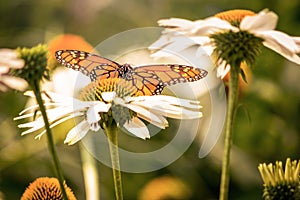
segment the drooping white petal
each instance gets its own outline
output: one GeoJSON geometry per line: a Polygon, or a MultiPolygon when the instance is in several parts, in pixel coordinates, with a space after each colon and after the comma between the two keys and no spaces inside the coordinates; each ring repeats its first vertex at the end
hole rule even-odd
{"type": "Polygon", "coordinates": [[[2,66],[0,62],[0,75],[7,74],[10,70],[11,69],[7,66],[3,65],[2,66]]]}
{"type": "Polygon", "coordinates": [[[295,53],[300,53],[300,37],[292,37],[297,46],[297,52],[295,53]]]}
{"type": "Polygon", "coordinates": [[[149,109],[150,108],[164,104],[166,104],[180,106],[192,109],[199,109],[203,106],[201,106],[199,101],[193,100],[184,99],[178,98],[172,96],[162,95],[156,95],[152,96],[141,96],[128,98],[127,101],[132,103],[133,104],[141,106],[149,109]]]}
{"type": "Polygon", "coordinates": [[[112,102],[116,95],[116,93],[114,92],[102,92],[101,94],[101,98],[102,97],[104,101],[108,102],[112,102]]]}
{"type": "Polygon", "coordinates": [[[4,83],[4,84],[10,88],[15,89],[19,91],[24,91],[28,86],[27,82],[24,79],[17,77],[2,75],[4,76],[0,76],[0,81],[4,83]]]}
{"type": "Polygon", "coordinates": [[[150,111],[170,118],[179,119],[193,119],[200,118],[202,117],[202,113],[198,111],[185,109],[182,107],[181,107],[170,105],[165,104],[165,105],[158,106],[152,107],[150,111]]]}
{"type": "Polygon", "coordinates": [[[245,16],[241,22],[240,25],[240,29],[243,30],[247,30],[251,32],[261,31],[265,31],[274,30],[276,27],[278,19],[278,16],[273,12],[264,10],[259,13],[255,15],[251,16],[245,16]]]}
{"type": "Polygon", "coordinates": [[[149,131],[145,125],[141,120],[136,117],[133,117],[132,119],[124,124],[123,127],[136,136],[143,139],[150,138],[150,136],[149,131]]]}
{"type": "MultiPolygon", "coordinates": [[[[82,113],[76,113],[72,114],[61,119],[55,122],[50,125],[50,128],[53,128],[58,125],[65,121],[66,121],[75,117],[78,116],[82,115],[82,113]]],[[[46,130],[43,130],[41,133],[36,136],[35,135],[35,139],[40,139],[46,132],[46,130]]]]}
{"type": "Polygon", "coordinates": [[[6,66],[6,67],[18,69],[23,68],[25,63],[24,60],[20,59],[13,59],[5,58],[1,58],[0,61],[0,66],[6,66]]]}
{"type": "Polygon", "coordinates": [[[30,133],[31,133],[40,129],[44,127],[44,122],[42,118],[43,117],[40,117],[35,120],[36,121],[30,122],[23,124],[18,125],[19,128],[31,128],[21,133],[22,136],[27,134],[30,133]]]}
{"type": "Polygon", "coordinates": [[[171,27],[175,30],[184,30],[192,28],[194,24],[194,22],[189,20],[177,18],[171,18],[169,19],[162,19],[158,21],[158,25],[161,26],[168,27],[166,28],[171,27]]]}
{"type": "Polygon", "coordinates": [[[89,107],[91,108],[88,108],[86,115],[87,117],[87,122],[90,124],[100,121],[101,118],[98,112],[95,112],[94,108],[93,107],[89,107]]]}
{"type": "MultiPolygon", "coordinates": [[[[180,35],[172,38],[172,42],[165,46],[163,50],[163,52],[168,53],[166,54],[176,55],[180,52],[194,45],[196,45],[195,41],[194,41],[187,37],[182,35],[180,35]]],[[[166,57],[164,56],[157,56],[157,53],[155,53],[151,56],[162,57],[166,57]]]]}
{"type": "Polygon", "coordinates": [[[88,122],[84,120],[81,122],[76,126],[71,129],[68,133],[65,140],[64,141],[65,144],[72,145],[79,141],[80,140],[86,135],[90,128],[90,126],[88,122]]]}
{"type": "Polygon", "coordinates": [[[138,117],[144,120],[161,129],[164,129],[169,126],[169,124],[166,118],[160,114],[152,113],[152,116],[156,116],[154,117],[160,120],[156,120],[156,121],[152,119],[147,115],[141,114],[142,113],[137,113],[137,117],[138,117]]]}
{"type": "Polygon", "coordinates": [[[1,59],[4,58],[16,59],[18,56],[18,54],[16,50],[5,48],[1,48],[0,51],[0,57],[1,59]]]}
{"type": "Polygon", "coordinates": [[[203,56],[211,56],[213,54],[214,50],[213,45],[212,47],[211,41],[209,37],[194,37],[191,39],[197,39],[195,40],[194,40],[199,46],[195,54],[195,56],[201,58],[203,56]]]}
{"type": "Polygon", "coordinates": [[[291,61],[297,64],[300,64],[300,57],[296,54],[299,50],[299,48],[295,42],[294,42],[293,38],[286,34],[282,32],[276,31],[265,31],[263,32],[257,32],[256,35],[260,35],[264,40],[263,45],[278,53],[286,58],[291,61]]]}
{"type": "Polygon", "coordinates": [[[223,61],[218,65],[217,70],[217,77],[221,78],[222,79],[229,73],[230,69],[230,65],[228,63],[227,65],[225,61],[223,61]]]}
{"type": "Polygon", "coordinates": [[[95,105],[88,107],[87,114],[86,112],[87,118],[87,120],[89,124],[95,123],[99,121],[100,121],[101,118],[99,114],[101,112],[108,112],[109,108],[110,108],[110,104],[106,104],[103,102],[102,102],[98,101],[100,102],[95,102],[95,105]]]}
{"type": "Polygon", "coordinates": [[[126,104],[126,107],[135,112],[139,115],[138,116],[155,125],[161,128],[163,128],[167,126],[165,118],[164,121],[161,116],[151,112],[148,110],[139,106],[128,104],[126,104]]]}
{"type": "MultiPolygon", "coordinates": [[[[49,123],[51,123],[57,120],[62,119],[64,122],[63,118],[71,114],[74,118],[76,116],[80,116],[84,114],[80,112],[73,112],[72,108],[60,107],[59,107],[57,108],[50,109],[46,111],[48,117],[49,123]]],[[[39,117],[38,117],[33,121],[26,123],[18,125],[19,128],[31,128],[27,130],[21,133],[24,135],[38,130],[44,127],[45,126],[43,118],[41,116],[39,117]]]]}
{"type": "Polygon", "coordinates": [[[199,20],[195,21],[193,28],[190,31],[190,35],[204,36],[208,36],[215,33],[224,31],[229,30],[238,31],[238,28],[235,27],[230,24],[229,22],[216,17],[210,17],[203,20],[199,20]]]}

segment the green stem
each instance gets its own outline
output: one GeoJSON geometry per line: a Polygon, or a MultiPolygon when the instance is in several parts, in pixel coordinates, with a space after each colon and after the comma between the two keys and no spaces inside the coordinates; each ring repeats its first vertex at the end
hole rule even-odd
{"type": "Polygon", "coordinates": [[[104,128],[106,132],[108,139],[110,151],[111,160],[112,164],[113,175],[114,183],[115,190],[116,200],[123,200],[122,184],[121,175],[119,158],[118,147],[117,127],[116,124],[112,124],[111,126],[106,126],[106,124],[104,124],[104,128]]]}
{"type": "Polygon", "coordinates": [[[85,190],[86,192],[86,198],[84,199],[93,200],[100,200],[99,182],[99,178],[98,174],[97,165],[96,161],[86,149],[93,148],[92,139],[87,137],[85,140],[85,144],[84,147],[82,143],[79,144],[80,149],[80,153],[82,162],[82,166],[85,190]]]}
{"type": "Polygon", "coordinates": [[[48,148],[50,153],[51,154],[55,169],[56,174],[58,178],[64,200],[66,200],[68,199],[67,194],[64,187],[64,179],[60,164],[57,154],[55,150],[54,143],[50,126],[46,112],[41,95],[40,89],[39,88],[39,84],[35,82],[34,84],[33,82],[33,90],[38,104],[44,121],[46,132],[48,144],[48,148]]]}
{"type": "Polygon", "coordinates": [[[232,141],[232,136],[234,120],[235,113],[236,109],[238,94],[238,84],[240,68],[240,64],[236,64],[235,66],[231,65],[228,94],[228,104],[226,120],[225,139],[225,143],[223,156],[222,165],[222,172],[221,176],[220,193],[219,200],[227,200],[228,198],[229,184],[230,177],[229,168],[230,160],[230,156],[232,141]]]}

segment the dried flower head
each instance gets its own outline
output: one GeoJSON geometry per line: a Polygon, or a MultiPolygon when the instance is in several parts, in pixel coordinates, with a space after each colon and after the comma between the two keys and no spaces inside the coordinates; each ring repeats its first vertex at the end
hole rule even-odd
{"type": "MultiPolygon", "coordinates": [[[[30,184],[23,194],[20,200],[63,200],[63,198],[58,180],[56,178],[42,177],[41,178],[37,178],[35,181],[30,184]]],[[[65,184],[64,185],[65,189],[69,200],[76,200],[76,198],[73,193],[71,189],[65,184]]]]}

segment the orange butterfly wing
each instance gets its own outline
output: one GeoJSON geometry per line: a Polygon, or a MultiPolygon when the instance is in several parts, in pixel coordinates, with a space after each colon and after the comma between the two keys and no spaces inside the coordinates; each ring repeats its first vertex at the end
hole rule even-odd
{"type": "Polygon", "coordinates": [[[88,53],[83,51],[73,50],[60,50],[55,53],[56,58],[58,62],[65,66],[74,70],[82,72],[85,75],[89,76],[92,81],[95,81],[96,79],[100,79],[114,78],[119,77],[119,73],[118,70],[121,66],[118,63],[97,55],[88,53]]]}
{"type": "Polygon", "coordinates": [[[138,96],[142,95],[147,96],[151,95],[160,94],[162,91],[164,87],[164,83],[163,82],[158,76],[153,73],[145,72],[135,72],[134,70],[130,70],[132,71],[127,72],[123,78],[128,81],[131,82],[132,86],[135,87],[135,94],[138,96]]]}
{"type": "Polygon", "coordinates": [[[172,85],[179,83],[196,81],[202,79],[207,75],[207,71],[202,69],[196,68],[190,66],[171,64],[153,65],[141,66],[132,69],[129,64],[121,65],[115,62],[100,56],[77,50],[60,50],[56,52],[56,58],[58,62],[65,66],[81,72],[86,75],[89,76],[92,81],[110,78],[122,78],[131,83],[133,87],[135,87],[137,95],[153,95],[160,94],[165,86],[172,85]]]}
{"type": "Polygon", "coordinates": [[[187,82],[191,82],[199,80],[205,77],[209,73],[205,70],[189,66],[172,64],[167,64],[163,65],[155,65],[141,66],[133,69],[133,70],[127,73],[132,73],[132,80],[131,78],[132,83],[137,89],[137,94],[146,95],[151,95],[160,94],[165,86],[172,85],[179,83],[187,82]]]}

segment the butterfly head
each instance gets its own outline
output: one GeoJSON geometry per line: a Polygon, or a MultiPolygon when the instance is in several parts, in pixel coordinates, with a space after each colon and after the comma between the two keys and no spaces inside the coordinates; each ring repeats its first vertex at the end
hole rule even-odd
{"type": "Polygon", "coordinates": [[[130,74],[127,72],[129,72],[133,69],[131,65],[129,64],[125,64],[121,65],[121,66],[118,70],[118,71],[120,75],[120,77],[124,78],[128,76],[126,75],[130,74]]]}

